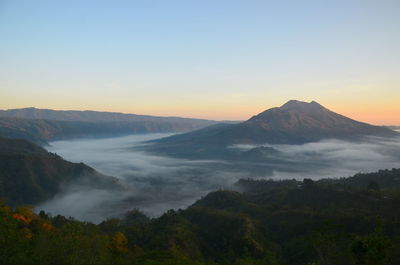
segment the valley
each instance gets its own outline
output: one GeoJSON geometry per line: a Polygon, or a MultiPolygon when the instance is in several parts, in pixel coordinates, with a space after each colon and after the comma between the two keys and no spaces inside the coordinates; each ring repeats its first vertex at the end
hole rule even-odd
{"type": "MultiPolygon", "coordinates": [[[[53,241],[55,231],[65,242],[74,241],[82,253],[79,260],[85,261],[90,255],[83,242],[98,244],[112,243],[105,249],[98,247],[94,250],[104,261],[133,262],[137,264],[290,264],[295,261],[306,262],[332,260],[333,254],[340,263],[347,259],[359,262],[370,258],[367,254],[360,254],[353,246],[377,238],[386,249],[379,258],[385,260],[398,260],[397,256],[387,246],[400,246],[396,238],[397,232],[391,230],[396,224],[392,221],[399,213],[391,207],[397,203],[400,188],[398,164],[400,160],[400,135],[393,130],[358,122],[329,111],[315,102],[290,101],[281,107],[269,109],[243,122],[214,124],[189,132],[148,133],[120,134],[119,127],[97,123],[101,128],[94,133],[82,134],[88,121],[41,120],[19,117],[3,118],[0,128],[0,183],[0,193],[6,204],[14,207],[0,206],[1,223],[9,228],[1,232],[23,244],[27,241],[17,234],[24,233],[33,239],[25,252],[17,251],[18,245],[8,242],[10,250],[34,259],[43,254],[47,263],[55,258],[35,249],[50,243],[60,253],[61,246],[53,241]],[[67,134],[63,123],[73,123],[80,134],[67,134]],[[78,239],[68,233],[70,227],[79,228],[78,239]],[[10,137],[19,138],[37,137],[36,143],[10,137]],[[373,217],[377,214],[386,221],[383,226],[373,217]],[[334,248],[329,242],[328,237],[336,242],[334,248]],[[113,131],[102,136],[97,132],[113,131]],[[219,247],[217,253],[209,244],[219,247]],[[17,206],[31,204],[33,208],[17,206]],[[340,232],[341,238],[331,237],[340,232]],[[386,233],[380,232],[376,229],[385,229],[386,233]]],[[[370,245],[368,251],[375,251],[379,246],[370,245]]],[[[0,250],[0,255],[6,260],[5,254],[0,250]]],[[[65,253],[57,256],[70,256],[65,253]]]]}
{"type": "MultiPolygon", "coordinates": [[[[53,200],[41,205],[36,209],[43,209],[49,212],[70,216],[74,216],[80,219],[98,222],[109,216],[119,216],[123,213],[133,208],[139,209],[149,216],[158,216],[170,209],[183,209],[209,192],[220,189],[235,189],[234,184],[240,179],[275,179],[273,180],[311,178],[311,179],[347,177],[360,172],[372,172],[384,168],[396,168],[400,159],[400,138],[386,139],[381,138],[364,140],[356,143],[342,140],[327,140],[299,145],[267,145],[274,150],[273,155],[269,154],[261,159],[258,152],[254,161],[245,160],[199,159],[188,159],[147,153],[142,150],[143,146],[154,140],[169,136],[169,134],[146,134],[104,139],[86,139],[51,142],[48,148],[51,152],[57,153],[69,161],[86,163],[103,173],[115,177],[125,183],[125,191],[108,192],[106,197],[100,195],[105,191],[88,188],[68,190],[53,200]],[[75,198],[85,198],[88,204],[72,204],[75,198]],[[104,205],[99,211],[98,205],[104,205]]],[[[232,147],[239,152],[248,152],[258,148],[244,145],[232,147]]]]}
{"type": "Polygon", "coordinates": [[[228,1],[132,1],[60,0],[54,1],[0,0],[0,265],[400,265],[400,0],[364,1],[228,1]]]}

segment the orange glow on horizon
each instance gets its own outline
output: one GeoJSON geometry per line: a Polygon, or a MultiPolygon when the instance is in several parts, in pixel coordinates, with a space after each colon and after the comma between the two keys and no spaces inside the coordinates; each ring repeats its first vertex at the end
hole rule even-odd
{"type": "MultiPolygon", "coordinates": [[[[230,120],[235,121],[246,120],[270,108],[277,107],[279,106],[269,106],[267,107],[248,107],[217,110],[213,109],[201,110],[187,110],[183,111],[169,110],[164,110],[150,111],[150,109],[146,109],[146,111],[125,111],[129,113],[144,114],[158,116],[174,116],[190,118],[195,118],[217,120],[230,120]]],[[[377,107],[372,108],[355,106],[353,107],[340,106],[336,107],[332,107],[324,106],[332,111],[358,121],[376,125],[400,125],[400,107],[395,106],[377,107]]]]}
{"type": "MultiPolygon", "coordinates": [[[[161,105],[154,106],[149,105],[132,107],[133,106],[126,107],[122,105],[105,107],[97,105],[91,106],[85,106],[79,105],[67,107],[56,104],[50,105],[36,105],[35,108],[62,110],[88,110],[110,112],[118,112],[142,115],[165,116],[172,116],[188,118],[193,118],[217,120],[228,120],[237,121],[246,120],[259,113],[271,108],[280,106],[286,102],[282,102],[282,104],[274,104],[264,105],[260,104],[222,107],[216,104],[210,104],[207,106],[194,104],[191,106],[187,104],[169,106],[161,105]]],[[[400,125],[400,105],[392,104],[347,104],[342,102],[338,104],[334,102],[327,104],[324,102],[316,101],[330,110],[355,120],[376,125],[400,125]]],[[[25,108],[30,106],[5,106],[0,109],[25,108]]]]}

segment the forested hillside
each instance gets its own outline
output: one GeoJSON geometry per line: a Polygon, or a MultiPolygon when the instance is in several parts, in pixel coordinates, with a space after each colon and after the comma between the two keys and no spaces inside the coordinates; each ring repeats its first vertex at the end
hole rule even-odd
{"type": "Polygon", "coordinates": [[[61,216],[51,217],[42,212],[38,215],[33,213],[29,208],[18,208],[14,210],[2,205],[0,209],[0,260],[5,264],[163,264],[302,264],[372,265],[400,264],[400,186],[398,182],[400,175],[400,169],[392,169],[370,174],[361,174],[345,179],[313,181],[307,178],[303,181],[289,180],[282,181],[242,180],[237,183],[238,191],[221,190],[209,194],[185,210],[169,211],[158,218],[150,219],[136,210],[129,212],[123,219],[109,219],[97,225],[82,222],[61,216]]]}
{"type": "Polygon", "coordinates": [[[44,149],[28,141],[17,139],[0,138],[0,197],[10,205],[27,204],[35,204],[51,198],[60,191],[63,185],[67,185],[73,181],[86,181],[95,187],[101,185],[106,185],[110,188],[117,185],[117,179],[103,175],[92,168],[82,163],[73,163],[65,160],[55,154],[48,152],[44,149]]]}

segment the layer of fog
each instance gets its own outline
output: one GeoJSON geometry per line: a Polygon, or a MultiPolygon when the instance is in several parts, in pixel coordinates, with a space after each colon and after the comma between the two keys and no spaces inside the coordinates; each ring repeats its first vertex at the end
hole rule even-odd
{"type": "MultiPolygon", "coordinates": [[[[59,141],[51,143],[49,151],[57,153],[69,161],[86,163],[101,172],[119,179],[124,189],[98,188],[93,188],[87,185],[72,184],[63,188],[63,192],[50,201],[38,206],[37,210],[43,209],[53,214],[61,214],[67,216],[72,216],[81,220],[97,222],[113,216],[118,216],[130,209],[137,208],[143,211],[150,216],[157,216],[169,209],[184,208],[209,192],[218,189],[232,188],[233,184],[240,178],[292,178],[301,179],[307,177],[316,178],[349,176],[359,172],[368,172],[400,166],[400,138],[393,139],[369,138],[362,142],[347,142],[335,140],[330,140],[300,145],[268,145],[279,151],[272,160],[267,158],[265,162],[249,163],[242,163],[222,161],[195,161],[150,155],[137,150],[143,141],[168,136],[164,134],[151,134],[147,135],[137,135],[105,139],[59,141]]],[[[235,146],[234,148],[245,151],[257,146],[235,146]]]]}
{"type": "Polygon", "coordinates": [[[311,178],[313,179],[347,177],[359,173],[373,172],[381,169],[394,168],[400,167],[400,138],[387,138],[369,137],[357,142],[350,142],[332,139],[313,143],[308,143],[300,145],[261,145],[257,146],[251,145],[240,145],[232,146],[232,148],[236,148],[244,151],[263,146],[273,148],[279,152],[276,157],[281,163],[274,162],[269,164],[273,170],[271,178],[278,179],[283,179],[292,178],[296,179],[311,178]]]}
{"type": "Polygon", "coordinates": [[[225,170],[226,167],[222,161],[194,161],[150,155],[136,150],[135,147],[140,146],[141,142],[167,136],[167,134],[149,134],[147,135],[135,135],[115,138],[103,139],[78,140],[60,141],[52,142],[48,150],[57,153],[67,160],[74,162],[83,162],[104,174],[118,178],[123,185],[124,190],[92,189],[86,185],[80,185],[74,183],[63,188],[63,192],[50,201],[36,207],[38,211],[42,209],[53,214],[60,214],[77,218],[83,220],[98,222],[112,216],[118,216],[130,209],[137,208],[150,216],[157,216],[170,209],[184,208],[192,203],[197,199],[214,189],[230,187],[239,177],[238,173],[225,170]]]}

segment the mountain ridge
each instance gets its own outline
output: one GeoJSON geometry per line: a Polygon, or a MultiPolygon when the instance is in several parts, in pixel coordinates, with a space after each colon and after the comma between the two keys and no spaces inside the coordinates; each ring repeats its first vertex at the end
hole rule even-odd
{"type": "Polygon", "coordinates": [[[390,137],[399,136],[400,134],[385,127],[376,126],[354,120],[334,112],[313,101],[309,103],[293,100],[291,100],[279,107],[271,108],[260,113],[241,123],[235,124],[226,124],[214,125],[188,133],[180,134],[153,141],[144,148],[152,152],[182,156],[196,154],[210,154],[218,150],[221,154],[230,152],[227,148],[232,145],[241,144],[255,145],[266,144],[303,144],[309,142],[313,142],[331,138],[345,140],[353,140],[368,136],[390,137]]]}
{"type": "Polygon", "coordinates": [[[308,102],[310,103],[295,100],[291,100],[277,108],[271,108],[256,115],[243,123],[259,123],[263,128],[274,129],[297,129],[305,130],[326,129],[339,131],[337,129],[354,133],[371,133],[371,132],[392,134],[391,132],[382,127],[372,125],[352,119],[332,111],[326,108],[315,101],[308,102]],[[369,130],[369,132],[361,132],[361,129],[365,130],[369,130]],[[336,127],[341,126],[341,129],[336,127]]]}
{"type": "Polygon", "coordinates": [[[26,108],[22,109],[0,110],[0,136],[11,138],[19,138],[29,140],[41,145],[46,145],[48,141],[64,139],[99,137],[110,137],[133,134],[154,133],[170,133],[185,132],[194,130],[218,123],[217,121],[175,117],[164,117],[113,112],[81,111],[61,111],[48,109],[26,108]]]}
{"type": "Polygon", "coordinates": [[[119,184],[116,178],[104,175],[83,163],[73,163],[65,160],[56,154],[48,152],[43,148],[36,145],[28,141],[20,139],[9,139],[0,137],[0,198],[5,200],[9,205],[28,204],[36,204],[42,202],[51,198],[61,191],[62,187],[73,182],[78,182],[97,187],[107,186],[113,188],[118,188],[119,184]]]}
{"type": "Polygon", "coordinates": [[[33,107],[26,107],[28,108],[23,108],[0,110],[0,117],[22,118],[31,119],[39,119],[63,121],[76,121],[99,122],[122,121],[131,121],[154,120],[159,120],[179,122],[191,121],[204,122],[217,122],[212,120],[196,118],[188,118],[173,116],[164,116],[146,115],[130,113],[101,111],[85,110],[64,110],[44,109],[33,107]]]}

